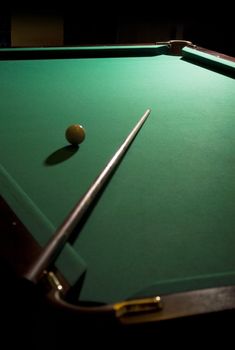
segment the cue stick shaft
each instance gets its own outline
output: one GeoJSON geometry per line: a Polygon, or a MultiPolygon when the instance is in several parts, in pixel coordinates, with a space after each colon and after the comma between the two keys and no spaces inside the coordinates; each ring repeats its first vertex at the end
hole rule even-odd
{"type": "Polygon", "coordinates": [[[108,180],[113,171],[118,164],[144,123],[151,111],[151,109],[147,109],[125,140],[97,177],[95,180],[70,213],[45,246],[42,250],[41,253],[34,263],[24,275],[26,279],[34,283],[38,282],[42,276],[45,269],[52,264],[65,245],[72,233],[75,226],[79,223],[90,206],[100,191],[108,180]]]}

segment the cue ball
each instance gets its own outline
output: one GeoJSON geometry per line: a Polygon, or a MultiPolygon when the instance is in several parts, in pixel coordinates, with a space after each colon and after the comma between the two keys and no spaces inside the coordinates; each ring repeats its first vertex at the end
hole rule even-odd
{"type": "Polygon", "coordinates": [[[70,126],[66,129],[65,136],[68,142],[72,144],[72,145],[76,145],[81,143],[84,141],[85,137],[85,130],[82,126],[78,124],[75,124],[70,126]]]}

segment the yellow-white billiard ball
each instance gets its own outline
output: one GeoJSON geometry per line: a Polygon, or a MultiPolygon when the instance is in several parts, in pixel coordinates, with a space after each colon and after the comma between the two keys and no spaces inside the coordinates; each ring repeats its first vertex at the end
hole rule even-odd
{"type": "Polygon", "coordinates": [[[70,126],[66,129],[65,136],[68,142],[72,144],[73,145],[77,145],[83,142],[85,138],[85,130],[82,126],[78,124],[75,124],[70,126]]]}

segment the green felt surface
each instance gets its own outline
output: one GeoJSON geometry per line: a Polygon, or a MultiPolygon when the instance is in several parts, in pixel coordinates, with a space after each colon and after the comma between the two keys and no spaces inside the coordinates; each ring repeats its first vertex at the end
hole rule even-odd
{"type": "MultiPolygon", "coordinates": [[[[235,137],[235,82],[232,78],[170,55],[86,59],[5,60],[0,62],[0,100],[1,122],[0,128],[1,180],[1,192],[7,200],[12,196],[11,205],[42,245],[46,239],[63,220],[89,186],[147,108],[151,108],[152,112],[93,209],[72,248],[87,268],[80,299],[111,302],[141,293],[164,293],[235,283],[235,257],[234,253],[235,237],[235,211],[234,207],[235,189],[235,137]],[[87,135],[84,143],[75,151],[68,147],[64,135],[67,126],[74,123],[80,123],[85,127],[87,135]],[[47,222],[42,242],[40,230],[33,229],[36,218],[40,222],[42,216],[47,222]],[[10,196],[8,176],[16,185],[10,196]],[[21,201],[23,197],[27,210],[23,211],[21,201]]],[[[85,271],[82,267],[67,261],[60,263],[60,269],[70,281],[74,281],[73,270],[85,271]]]]}

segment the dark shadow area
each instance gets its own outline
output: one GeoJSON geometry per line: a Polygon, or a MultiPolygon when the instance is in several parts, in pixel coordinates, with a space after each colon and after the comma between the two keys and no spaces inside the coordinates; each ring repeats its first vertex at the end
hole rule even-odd
{"type": "Polygon", "coordinates": [[[71,303],[76,304],[77,304],[79,299],[80,294],[82,289],[83,284],[86,277],[86,270],[78,279],[76,283],[71,287],[67,290],[65,298],[67,299],[65,300],[71,303]]]}
{"type": "Polygon", "coordinates": [[[77,58],[81,59],[92,58],[121,57],[134,57],[142,55],[145,56],[153,56],[161,54],[166,52],[166,48],[150,47],[147,45],[140,47],[135,47],[135,45],[131,45],[124,47],[122,46],[118,46],[114,48],[110,47],[96,47],[92,48],[86,47],[80,48],[42,48],[44,49],[33,48],[10,50],[0,51],[0,60],[12,60],[53,59],[72,59],[77,58]]]}
{"type": "MultiPolygon", "coordinates": [[[[98,319],[89,314],[80,316],[72,313],[63,311],[48,303],[45,297],[45,290],[43,291],[40,286],[34,286],[19,279],[14,266],[8,263],[6,259],[0,258],[1,287],[0,292],[1,328],[1,340],[3,345],[6,341],[8,348],[24,345],[24,349],[39,349],[44,348],[46,344],[52,348],[64,346],[67,348],[68,344],[73,344],[77,343],[79,347],[84,342],[88,345],[107,345],[109,349],[113,347],[113,342],[115,339],[115,345],[123,346],[124,342],[130,340],[133,345],[139,345],[142,340],[144,345],[161,344],[165,345],[172,342],[172,345],[184,343],[188,345],[197,340],[201,343],[206,339],[210,339],[210,346],[214,342],[222,341],[223,347],[232,340],[235,317],[234,309],[220,312],[151,323],[139,324],[127,326],[121,325],[116,320],[99,317],[98,319]]],[[[76,298],[76,294],[72,295],[72,291],[67,296],[72,301],[76,298]]],[[[78,283],[77,288],[82,284],[85,274],[78,283]]],[[[1,226],[1,231],[5,227],[7,228],[9,224],[1,226]]],[[[22,258],[27,255],[23,254],[22,258]]],[[[0,245],[4,248],[3,244],[0,245]]]]}
{"type": "Polygon", "coordinates": [[[81,317],[71,313],[67,313],[50,306],[40,294],[38,290],[24,287],[11,281],[9,288],[5,289],[5,293],[1,294],[2,319],[1,334],[2,334],[1,341],[7,341],[8,347],[24,345],[24,349],[36,349],[45,348],[45,344],[53,349],[71,346],[80,347],[85,343],[87,345],[100,345],[104,348],[110,349],[118,345],[121,349],[126,341],[131,341],[131,346],[144,345],[143,348],[162,345],[173,345],[173,347],[184,344],[190,347],[192,342],[201,346],[204,341],[209,339],[211,345],[220,342],[223,344],[223,348],[231,347],[231,340],[233,340],[233,326],[235,318],[234,312],[230,311],[194,317],[190,317],[153,323],[138,324],[129,326],[121,325],[116,321],[112,320],[93,319],[91,315],[81,317]]]}
{"type": "Polygon", "coordinates": [[[234,79],[235,77],[235,68],[231,67],[232,66],[227,66],[223,64],[213,64],[209,61],[207,60],[203,60],[203,59],[199,61],[197,58],[186,57],[182,57],[181,60],[182,60],[189,63],[194,64],[202,68],[209,69],[209,70],[219,74],[221,74],[230,78],[234,79]]]}
{"type": "Polygon", "coordinates": [[[214,16],[210,18],[204,18],[200,19],[200,17],[197,19],[195,18],[185,22],[184,25],[184,30],[183,34],[185,39],[192,41],[196,45],[228,55],[235,57],[235,21],[229,15],[225,18],[217,16],[214,16]]]}
{"type": "Polygon", "coordinates": [[[2,48],[9,47],[11,43],[11,16],[9,11],[6,11],[6,13],[0,13],[0,48],[2,48]]]}
{"type": "Polygon", "coordinates": [[[98,44],[102,45],[107,44],[112,44],[116,43],[117,34],[118,28],[118,20],[115,14],[108,16],[104,12],[103,14],[99,13],[99,15],[89,12],[81,12],[75,11],[74,13],[67,11],[64,15],[64,41],[66,46],[73,45],[89,45],[98,44]]]}
{"type": "Polygon", "coordinates": [[[9,277],[13,274],[10,272],[11,268],[14,271],[16,275],[22,275],[25,271],[26,267],[35,259],[38,257],[40,249],[38,245],[31,234],[27,231],[25,227],[10,208],[2,197],[0,195],[0,259],[4,266],[8,265],[9,277]]]}
{"type": "Polygon", "coordinates": [[[71,145],[67,145],[69,146],[66,146],[57,150],[51,154],[45,159],[44,164],[47,166],[51,166],[56,165],[65,161],[72,157],[79,149],[79,146],[71,145]]]}
{"type": "Polygon", "coordinates": [[[235,23],[228,11],[225,15],[220,9],[213,9],[213,16],[207,14],[198,8],[190,6],[191,10],[184,9],[184,12],[180,12],[179,9],[174,12],[170,9],[166,9],[166,12],[154,11],[154,14],[139,11],[139,13],[128,13],[125,11],[122,13],[114,12],[108,15],[101,14],[91,16],[85,13],[81,14],[72,13],[68,10],[64,15],[64,45],[97,45],[150,43],[154,43],[158,41],[165,41],[177,39],[191,41],[196,45],[232,56],[235,56],[235,23]]]}

